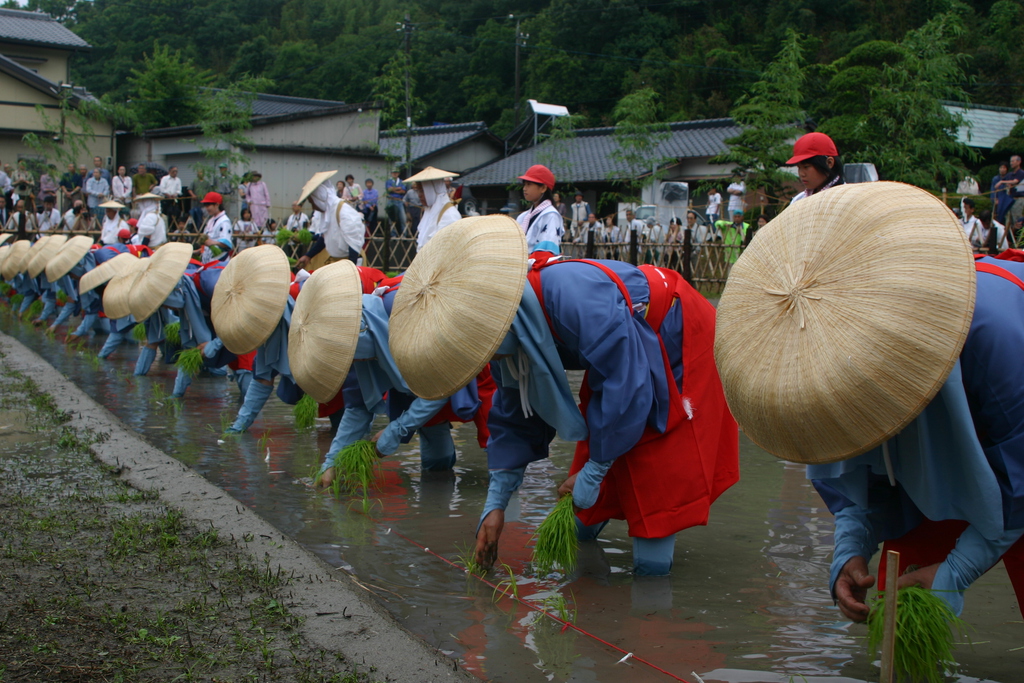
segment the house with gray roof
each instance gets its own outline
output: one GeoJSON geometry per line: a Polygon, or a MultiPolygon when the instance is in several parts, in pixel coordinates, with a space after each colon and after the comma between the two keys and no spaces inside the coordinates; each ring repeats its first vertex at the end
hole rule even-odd
{"type": "MultiPolygon", "coordinates": [[[[430,166],[462,174],[469,170],[483,166],[501,158],[504,148],[503,141],[491,133],[483,122],[466,123],[413,127],[410,131],[412,174],[430,166]]],[[[404,162],[406,151],[406,130],[382,131],[379,144],[382,153],[400,164],[404,162]]]]}

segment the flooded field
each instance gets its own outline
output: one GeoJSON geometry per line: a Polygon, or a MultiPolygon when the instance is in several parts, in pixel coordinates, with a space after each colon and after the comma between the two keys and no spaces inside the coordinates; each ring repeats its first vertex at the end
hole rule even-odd
{"type": "MultiPolygon", "coordinates": [[[[157,362],[148,378],[131,378],[137,349],[127,343],[108,361],[100,363],[6,317],[0,328],[27,344],[149,441],[192,467],[332,565],[351,573],[410,629],[481,677],[503,681],[696,681],[693,671],[706,682],[873,681],[879,676],[866,647],[866,627],[850,625],[833,605],[827,587],[833,521],[799,467],[782,463],[741,439],[741,481],[714,504],[710,525],[679,534],[673,573],[669,578],[638,579],[631,576],[631,546],[623,523],[611,523],[598,542],[582,544],[580,569],[572,576],[534,577],[529,567],[529,538],[556,500],[555,492],[571,461],[572,445],[555,441],[551,460],[533,465],[508,511],[500,556],[506,567],[488,577],[497,584],[513,575],[518,595],[537,601],[560,594],[585,634],[567,630],[453,567],[462,549],[470,548],[488,484],[485,453],[477,446],[472,424],[455,431],[460,459],[453,474],[420,473],[416,440],[385,461],[385,483],[369,516],[359,506],[312,491],[309,478],[329,443],[325,420],[318,431],[296,432],[290,408],[273,398],[247,435],[221,438],[222,424],[237,411],[237,389],[225,378],[199,377],[180,406],[166,399],[173,385],[174,368],[157,362]],[[655,666],[627,658],[602,640],[655,666]]],[[[962,669],[952,680],[1014,682],[1024,670],[1024,628],[1008,578],[1000,565],[969,590],[964,618],[973,626],[972,645],[957,650],[962,669]]]]}

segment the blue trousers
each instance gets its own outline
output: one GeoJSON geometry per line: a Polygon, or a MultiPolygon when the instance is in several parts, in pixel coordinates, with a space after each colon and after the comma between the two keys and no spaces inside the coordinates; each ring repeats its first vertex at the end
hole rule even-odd
{"type": "MultiPolygon", "coordinates": [[[[638,576],[664,576],[669,574],[673,565],[673,558],[676,535],[672,535],[661,539],[633,538],[633,555],[634,573],[638,576]]],[[[585,527],[577,518],[577,534],[579,541],[595,540],[607,524],[607,522],[585,527]]]]}

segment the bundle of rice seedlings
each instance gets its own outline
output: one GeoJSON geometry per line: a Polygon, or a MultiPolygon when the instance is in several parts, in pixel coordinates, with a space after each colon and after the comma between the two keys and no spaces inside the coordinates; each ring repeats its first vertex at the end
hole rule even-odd
{"type": "Polygon", "coordinates": [[[166,341],[175,346],[180,346],[181,342],[180,337],[180,322],[175,322],[165,326],[164,331],[166,341]]]}
{"type": "Polygon", "coordinates": [[[344,490],[353,493],[361,493],[365,498],[369,489],[377,486],[379,470],[379,461],[374,443],[366,440],[360,440],[340,450],[334,459],[335,477],[331,487],[337,496],[344,490]]]}
{"type": "Polygon", "coordinates": [[[17,293],[10,297],[10,302],[12,306],[17,306],[21,304],[24,299],[24,294],[17,293]]]}
{"type": "Polygon", "coordinates": [[[38,298],[32,302],[26,313],[26,318],[31,320],[39,317],[43,310],[44,304],[42,300],[38,298]]]}
{"type": "Polygon", "coordinates": [[[539,572],[546,574],[557,567],[566,572],[570,572],[576,567],[577,561],[578,545],[576,519],[571,494],[560,498],[553,510],[540,524],[534,536],[535,542],[532,563],[539,572]]]}
{"type": "Polygon", "coordinates": [[[288,260],[290,267],[294,268],[297,264],[297,259],[293,258],[288,258],[288,260]]]}
{"type": "Polygon", "coordinates": [[[309,394],[305,394],[293,408],[293,414],[295,421],[296,428],[302,430],[310,429],[314,427],[319,410],[317,402],[309,394]]]}
{"type": "Polygon", "coordinates": [[[299,243],[303,245],[309,245],[313,240],[313,235],[310,230],[303,228],[296,233],[296,237],[299,243]]]}
{"type": "MultiPolygon", "coordinates": [[[[899,590],[897,594],[898,601],[894,668],[897,679],[933,683],[941,683],[945,680],[944,671],[953,667],[955,663],[952,653],[954,642],[954,631],[962,637],[967,624],[954,614],[949,605],[931,591],[919,586],[911,586],[899,590]]],[[[884,630],[884,592],[879,592],[872,605],[868,620],[869,632],[869,651],[876,652],[882,643],[884,630]]]]}
{"type": "Polygon", "coordinates": [[[11,285],[5,282],[0,282],[0,294],[8,295],[13,288],[11,285]]]}
{"type": "Polygon", "coordinates": [[[137,323],[133,328],[132,333],[133,339],[141,344],[145,344],[147,341],[147,333],[144,323],[137,323]]]}
{"type": "Polygon", "coordinates": [[[276,243],[279,247],[283,248],[294,237],[294,233],[292,231],[285,229],[279,229],[275,236],[276,243]]]}
{"type": "Polygon", "coordinates": [[[64,306],[68,301],[68,296],[63,290],[59,290],[56,297],[58,305],[64,306]]]}
{"type": "Polygon", "coordinates": [[[176,367],[191,377],[197,376],[202,369],[203,365],[203,357],[202,353],[196,346],[179,352],[176,359],[176,367]]]}

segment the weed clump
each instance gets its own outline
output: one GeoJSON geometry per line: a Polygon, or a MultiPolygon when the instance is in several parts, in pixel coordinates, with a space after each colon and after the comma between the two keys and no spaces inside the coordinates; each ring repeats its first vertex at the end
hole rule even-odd
{"type": "Polygon", "coordinates": [[[534,536],[535,542],[532,563],[539,572],[547,573],[557,568],[569,573],[576,567],[578,550],[576,518],[571,494],[560,498],[553,510],[540,524],[534,536]]]}

